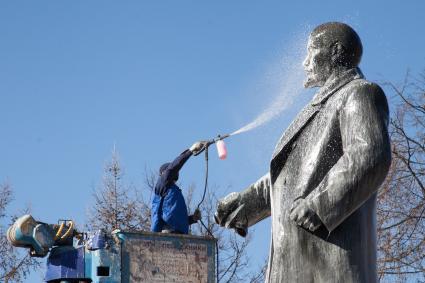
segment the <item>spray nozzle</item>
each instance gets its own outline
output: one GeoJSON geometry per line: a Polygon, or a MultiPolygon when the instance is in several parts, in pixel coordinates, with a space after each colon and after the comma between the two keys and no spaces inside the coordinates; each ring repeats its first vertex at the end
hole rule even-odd
{"type": "Polygon", "coordinates": [[[224,139],[230,136],[230,134],[221,135],[219,134],[214,140],[214,142],[216,142],[224,139]]]}

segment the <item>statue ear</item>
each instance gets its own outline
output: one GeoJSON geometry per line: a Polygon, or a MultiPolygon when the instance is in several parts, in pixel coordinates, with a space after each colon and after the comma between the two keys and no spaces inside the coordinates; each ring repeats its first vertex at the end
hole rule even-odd
{"type": "Polygon", "coordinates": [[[331,56],[332,62],[336,65],[344,65],[344,66],[348,64],[346,48],[339,42],[335,42],[331,47],[331,56]]]}

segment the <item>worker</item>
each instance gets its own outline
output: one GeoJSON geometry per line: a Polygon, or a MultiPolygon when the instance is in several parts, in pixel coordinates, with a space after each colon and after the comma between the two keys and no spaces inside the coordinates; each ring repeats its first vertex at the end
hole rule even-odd
{"type": "Polygon", "coordinates": [[[179,177],[179,172],[185,163],[193,154],[201,151],[205,148],[206,142],[196,142],[188,149],[184,151],[172,162],[163,164],[159,170],[159,176],[155,186],[155,193],[152,202],[151,225],[151,232],[158,232],[184,234],[188,234],[190,225],[195,223],[202,218],[199,209],[196,209],[193,215],[188,216],[188,212],[186,204],[180,188],[177,186],[176,182],[179,177]]]}

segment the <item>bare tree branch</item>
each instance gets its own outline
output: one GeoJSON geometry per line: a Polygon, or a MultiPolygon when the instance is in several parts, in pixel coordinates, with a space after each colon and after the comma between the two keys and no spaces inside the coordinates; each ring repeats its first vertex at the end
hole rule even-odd
{"type": "Polygon", "coordinates": [[[2,225],[6,221],[10,225],[13,221],[15,217],[7,212],[7,207],[13,199],[13,191],[9,183],[0,184],[0,282],[22,282],[27,277],[31,270],[35,270],[39,268],[40,262],[35,259],[30,257],[27,255],[23,255],[8,242],[6,235],[6,227],[2,225]]]}
{"type": "Polygon", "coordinates": [[[389,174],[378,195],[378,271],[380,279],[386,281],[404,282],[410,278],[421,281],[425,281],[425,170],[425,72],[416,78],[407,73],[403,86],[397,87],[391,83],[386,84],[399,100],[394,110],[390,124],[390,132],[392,143],[393,162],[389,174]]]}
{"type": "Polygon", "coordinates": [[[94,205],[89,209],[88,222],[85,226],[90,230],[97,230],[102,229],[110,232],[116,229],[127,231],[135,231],[148,230],[150,226],[150,212],[149,207],[144,201],[141,193],[134,188],[124,184],[122,180],[124,173],[120,163],[118,153],[114,150],[111,160],[105,165],[104,174],[101,186],[100,186],[93,191],[94,205]]]}

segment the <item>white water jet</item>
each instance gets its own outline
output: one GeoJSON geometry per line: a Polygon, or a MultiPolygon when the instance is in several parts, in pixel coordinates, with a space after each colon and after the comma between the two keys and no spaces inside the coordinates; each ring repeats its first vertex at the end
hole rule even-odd
{"type": "Polygon", "coordinates": [[[298,34],[286,50],[283,51],[277,66],[275,66],[272,77],[268,79],[268,83],[275,86],[273,90],[275,97],[268,107],[252,121],[229,135],[234,135],[249,131],[265,124],[278,117],[287,109],[292,105],[295,97],[303,91],[303,81],[305,76],[302,64],[305,53],[306,32],[304,31],[298,34]]]}

